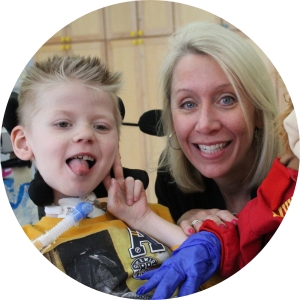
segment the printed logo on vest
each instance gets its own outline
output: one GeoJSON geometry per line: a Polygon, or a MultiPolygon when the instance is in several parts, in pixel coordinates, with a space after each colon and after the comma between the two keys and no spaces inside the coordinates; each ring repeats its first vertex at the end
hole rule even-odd
{"type": "Polygon", "coordinates": [[[134,260],[131,265],[131,269],[133,270],[133,278],[137,279],[136,278],[136,277],[141,275],[148,271],[149,271],[156,268],[158,265],[158,260],[153,257],[143,257],[134,260]]]}
{"type": "Polygon", "coordinates": [[[133,258],[144,256],[147,254],[146,248],[145,248],[144,244],[148,244],[150,252],[153,253],[157,253],[161,252],[166,251],[164,245],[152,238],[138,231],[127,228],[130,238],[131,247],[129,248],[130,257],[133,258]]]}

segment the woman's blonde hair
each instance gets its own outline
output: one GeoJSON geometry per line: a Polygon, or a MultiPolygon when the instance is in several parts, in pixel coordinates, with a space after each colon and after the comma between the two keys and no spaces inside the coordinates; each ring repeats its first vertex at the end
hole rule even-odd
{"type": "MultiPolygon", "coordinates": [[[[247,116],[242,99],[247,99],[255,106],[256,114],[261,120],[263,125],[262,129],[256,128],[257,153],[251,174],[254,174],[250,182],[250,187],[258,186],[267,174],[278,151],[278,142],[274,135],[273,121],[278,112],[277,109],[277,101],[274,87],[269,73],[265,65],[262,60],[246,40],[237,34],[217,24],[197,22],[186,25],[178,30],[171,37],[169,41],[169,50],[161,69],[161,79],[163,98],[163,112],[161,125],[167,138],[174,130],[171,109],[171,94],[173,71],[176,65],[181,58],[189,54],[208,55],[215,59],[226,75],[234,88],[243,111],[247,124],[249,124],[247,116]]],[[[170,172],[180,189],[185,192],[192,192],[203,191],[205,188],[203,182],[202,175],[189,161],[181,150],[175,150],[166,143],[161,159],[159,168],[170,172]]],[[[172,137],[172,144],[175,149],[179,147],[175,133],[172,137]]]]}
{"type": "Polygon", "coordinates": [[[19,105],[17,112],[19,124],[26,127],[30,128],[31,124],[31,120],[35,112],[40,94],[49,88],[51,88],[60,84],[72,81],[82,85],[96,91],[105,91],[110,94],[114,105],[114,113],[119,134],[122,120],[118,107],[117,94],[122,84],[121,73],[117,72],[113,73],[108,70],[105,64],[100,61],[97,57],[86,57],[77,55],[67,56],[59,56],[55,55],[41,62],[36,62],[33,66],[28,69],[26,76],[22,82],[18,99],[19,105]]]}

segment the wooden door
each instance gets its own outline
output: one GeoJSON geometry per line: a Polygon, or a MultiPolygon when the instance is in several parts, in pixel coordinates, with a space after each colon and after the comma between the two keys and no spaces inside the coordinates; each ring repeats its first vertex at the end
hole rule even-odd
{"type": "Polygon", "coordinates": [[[106,31],[106,38],[110,40],[113,39],[120,39],[133,37],[137,37],[137,11],[136,2],[127,2],[109,6],[104,8],[104,15],[106,31]]]}
{"type": "Polygon", "coordinates": [[[172,2],[164,1],[137,1],[138,17],[138,36],[155,36],[170,35],[173,31],[173,17],[172,2]]]}
{"type": "Polygon", "coordinates": [[[105,40],[104,31],[104,24],[103,9],[99,9],[85,15],[75,20],[66,27],[67,34],[70,38],[70,42],[76,42],[80,41],[81,42],[86,41],[105,40]]]}
{"type": "Polygon", "coordinates": [[[99,58],[105,63],[107,63],[107,60],[105,48],[105,43],[101,41],[96,41],[92,42],[85,42],[71,43],[70,45],[70,49],[67,54],[75,54],[94,57],[95,56],[99,58]]]}
{"type": "Polygon", "coordinates": [[[45,44],[35,53],[34,57],[34,61],[41,61],[47,59],[47,58],[52,56],[55,54],[60,55],[58,56],[65,55],[67,52],[67,50],[66,50],[64,45],[60,44],[45,44]]]}
{"type": "Polygon", "coordinates": [[[142,76],[139,71],[140,66],[139,63],[140,62],[139,55],[139,47],[136,40],[116,40],[114,41],[109,41],[107,44],[108,66],[111,71],[120,71],[123,73],[124,85],[119,95],[122,99],[124,103],[126,111],[124,121],[126,122],[137,123],[138,118],[143,111],[141,95],[141,78],[142,76]]]}
{"type": "Polygon", "coordinates": [[[63,28],[56,33],[51,37],[48,39],[47,43],[51,43],[52,45],[52,43],[56,44],[61,43],[64,38],[68,35],[67,30],[67,26],[63,28]]]}
{"type": "MultiPolygon", "coordinates": [[[[140,46],[141,56],[141,71],[143,92],[142,96],[144,112],[155,109],[162,109],[162,99],[159,82],[159,71],[167,50],[167,37],[158,37],[156,38],[145,38],[140,46]]],[[[158,160],[164,147],[165,141],[164,137],[157,137],[145,134],[144,138],[145,164],[146,162],[145,169],[148,172],[150,181],[147,193],[149,202],[157,202],[154,188],[156,176],[156,169],[158,164],[158,160]]]]}
{"type": "Polygon", "coordinates": [[[140,46],[140,53],[141,79],[143,81],[142,85],[143,91],[142,95],[142,99],[145,104],[144,106],[144,110],[156,109],[161,108],[161,95],[159,89],[160,88],[159,81],[159,71],[166,53],[167,49],[167,37],[158,37],[156,38],[146,38],[141,40],[142,42],[140,46]]]}
{"type": "Polygon", "coordinates": [[[204,10],[200,9],[199,8],[187,5],[178,3],[174,3],[174,17],[175,29],[179,27],[187,24],[192,22],[201,21],[210,22],[214,23],[221,24],[221,18],[204,10]]]}

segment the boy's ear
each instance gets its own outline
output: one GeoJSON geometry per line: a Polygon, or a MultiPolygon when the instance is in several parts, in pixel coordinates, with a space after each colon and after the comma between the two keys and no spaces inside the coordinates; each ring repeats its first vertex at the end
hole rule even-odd
{"type": "Polygon", "coordinates": [[[17,126],[15,127],[14,127],[11,133],[11,140],[13,148],[15,154],[19,159],[24,160],[24,161],[29,160],[33,157],[33,153],[28,145],[24,128],[21,126],[17,126]]]}

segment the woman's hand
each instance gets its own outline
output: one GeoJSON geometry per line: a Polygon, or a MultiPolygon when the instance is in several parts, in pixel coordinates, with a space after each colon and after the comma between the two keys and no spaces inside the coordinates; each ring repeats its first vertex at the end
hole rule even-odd
{"type": "Polygon", "coordinates": [[[236,225],[238,219],[233,214],[226,210],[214,209],[193,209],[183,214],[177,222],[177,224],[181,227],[185,234],[190,235],[196,232],[198,232],[202,224],[206,220],[213,220],[218,226],[222,227],[227,227],[224,222],[231,222],[236,225]]]}

